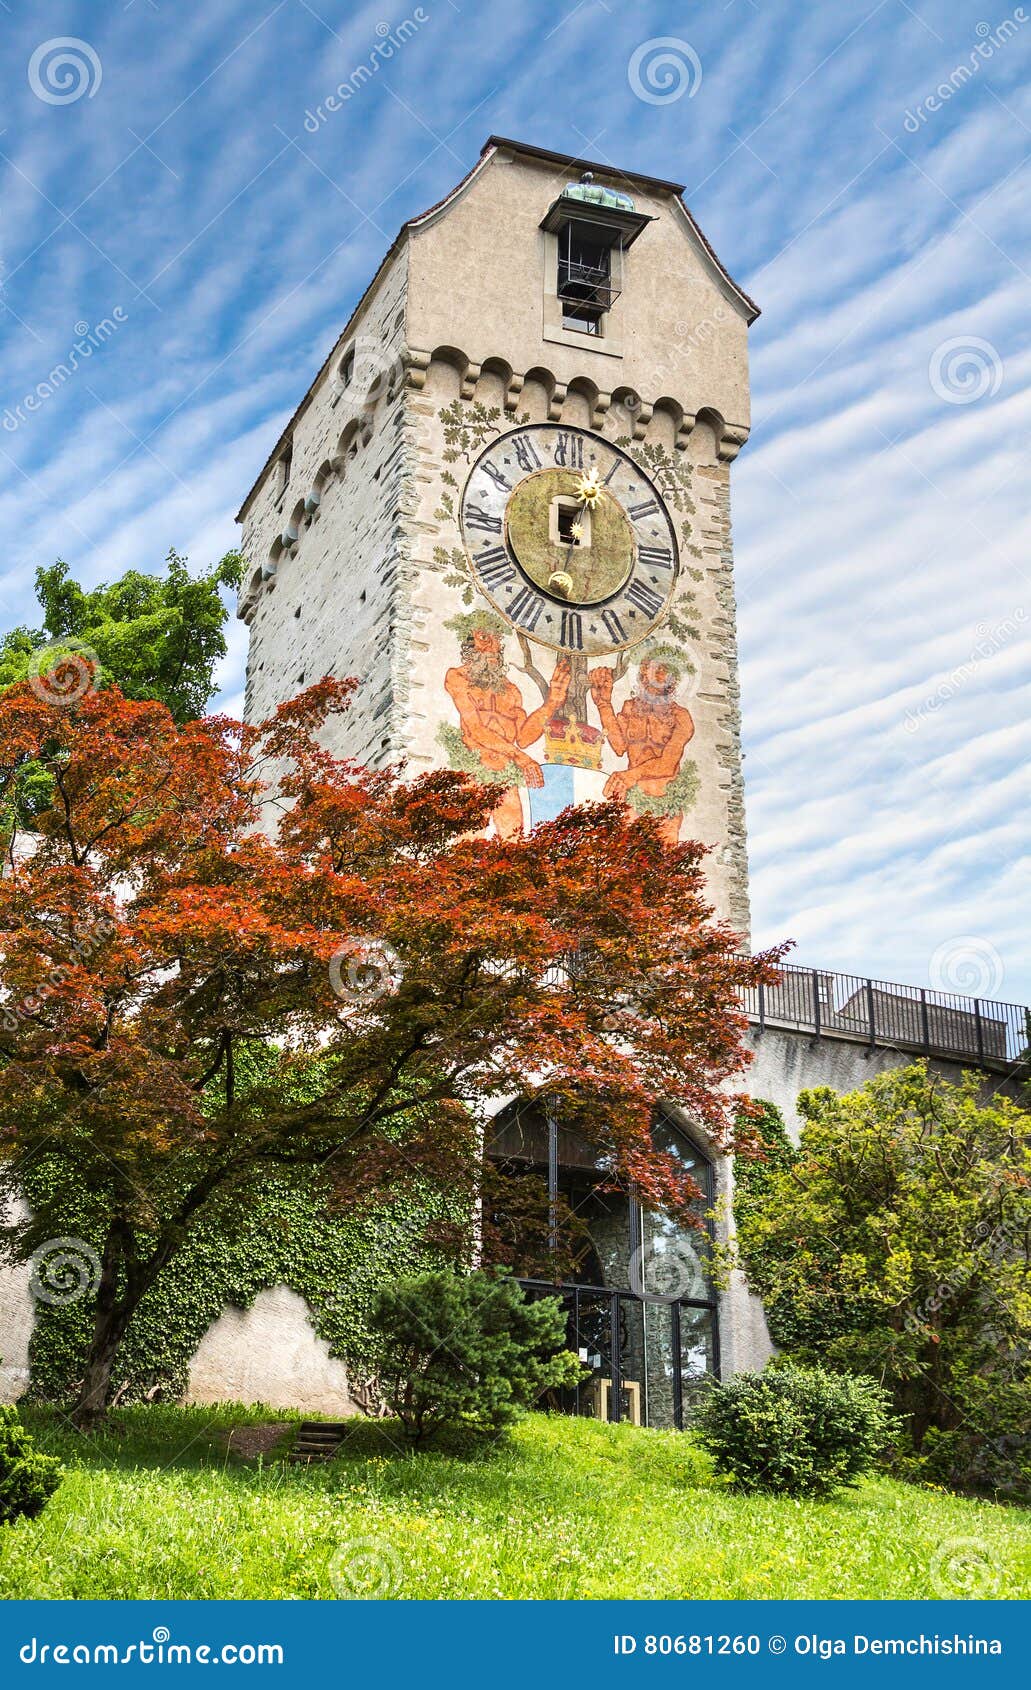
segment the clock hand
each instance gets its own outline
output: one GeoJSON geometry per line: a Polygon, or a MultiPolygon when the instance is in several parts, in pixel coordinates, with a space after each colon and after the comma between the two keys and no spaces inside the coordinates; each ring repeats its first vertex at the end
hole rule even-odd
{"type": "Polygon", "coordinates": [[[567,597],[571,594],[574,583],[568,567],[573,551],[577,544],[578,538],[576,531],[580,526],[582,518],[586,511],[588,500],[584,498],[571,526],[574,532],[574,537],[567,547],[562,570],[553,572],[549,579],[549,587],[567,597]]]}

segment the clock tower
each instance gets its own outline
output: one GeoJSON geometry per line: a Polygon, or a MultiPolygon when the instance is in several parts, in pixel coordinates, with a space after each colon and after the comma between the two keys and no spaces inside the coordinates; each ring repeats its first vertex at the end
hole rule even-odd
{"type": "Polygon", "coordinates": [[[248,569],[239,609],[250,628],[246,715],[256,720],[324,674],[355,675],[362,685],[333,748],[371,764],[405,758],[411,772],[443,763],[474,775],[493,789],[492,827],[511,835],[575,802],[606,796],[659,819],[669,838],[698,838],[712,848],[707,873],[717,909],[748,939],[748,913],[728,469],[748,433],[747,328],[757,309],[726,272],[683,203],[680,186],[491,136],[475,166],[441,203],[405,224],[245,501],[241,515],[248,569]]]}

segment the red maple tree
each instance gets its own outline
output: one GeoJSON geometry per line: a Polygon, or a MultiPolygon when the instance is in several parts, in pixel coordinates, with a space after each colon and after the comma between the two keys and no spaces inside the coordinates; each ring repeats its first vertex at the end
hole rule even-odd
{"type": "Polygon", "coordinates": [[[205,1213],[241,1211],[271,1166],[319,1166],[331,1176],[335,1202],[363,1205],[407,1186],[468,1195],[470,1249],[485,1161],[483,1125],[495,1099],[550,1099],[597,1149],[614,1184],[634,1188],[644,1203],[684,1214],[699,1194],[676,1160],[654,1150],[649,1132],[656,1098],[676,1100],[720,1148],[732,1146],[741,1098],[732,1089],[747,1059],[738,994],[749,984],[776,976],[772,959],[741,960],[735,934],[714,919],[703,888],[701,846],[663,844],[657,824],[607,804],[572,809],[520,839],[484,837],[491,796],[466,777],[444,770],[409,778],[335,759],[319,743],[319,729],[347,704],[353,684],[324,680],[253,728],[218,716],[179,726],[159,703],[128,701],[112,687],[63,704],[20,684],[0,697],[0,781],[10,839],[0,893],[0,1059],[0,1196],[17,1197],[28,1165],[46,1159],[49,1195],[0,1233],[7,1259],[28,1259],[67,1227],[70,1197],[86,1195],[98,1245],[93,1332],[74,1418],[86,1428],[105,1412],[117,1350],[140,1302],[205,1213]],[[27,767],[50,777],[51,796],[28,837],[18,832],[18,784],[27,767]]]}

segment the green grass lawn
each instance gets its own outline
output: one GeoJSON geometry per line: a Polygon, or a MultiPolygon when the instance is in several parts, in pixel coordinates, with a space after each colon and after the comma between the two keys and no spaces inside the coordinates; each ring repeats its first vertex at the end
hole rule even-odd
{"type": "Polygon", "coordinates": [[[44,1447],[67,1462],[66,1479],[42,1517],[0,1528],[0,1598],[261,1598],[384,1595],[405,1598],[849,1597],[912,1598],[961,1595],[972,1565],[978,1594],[1014,1598],[1031,1593],[1031,1513],[879,1479],[826,1504],[733,1496],[712,1479],[707,1460],[688,1437],[535,1414],[507,1442],[473,1458],[400,1451],[388,1428],[358,1420],[339,1458],[325,1467],[291,1468],[278,1455],[251,1462],[226,1452],[229,1429],[284,1415],[245,1410],[150,1407],[116,1411],[102,1436],[81,1441],[50,1411],[25,1409],[23,1417],[44,1447]]]}

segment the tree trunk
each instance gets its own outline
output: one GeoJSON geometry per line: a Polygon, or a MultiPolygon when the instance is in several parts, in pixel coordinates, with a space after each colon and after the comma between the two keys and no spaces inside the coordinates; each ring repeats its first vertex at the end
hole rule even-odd
{"type": "Polygon", "coordinates": [[[189,1233],[188,1223],[223,1180],[224,1169],[211,1170],[186,1196],[175,1216],[166,1223],[149,1256],[141,1262],[131,1224],[120,1214],[111,1221],[105,1242],[96,1296],[93,1335],[80,1392],[71,1416],[72,1423],[80,1432],[93,1429],[107,1412],[113,1369],[123,1337],[145,1294],[184,1245],[189,1233]]]}
{"type": "Polygon", "coordinates": [[[120,1219],[110,1227],[103,1251],[100,1279],[96,1291],[93,1335],[78,1399],[71,1415],[72,1424],[80,1431],[89,1432],[103,1419],[107,1408],[113,1369],[121,1342],[142,1296],[144,1286],[124,1287],[119,1295],[128,1229],[120,1219]]]}
{"type": "Polygon", "coordinates": [[[114,1365],[127,1322],[112,1318],[102,1326],[98,1319],[78,1399],[71,1415],[72,1424],[81,1432],[90,1432],[106,1415],[114,1365]]]}

